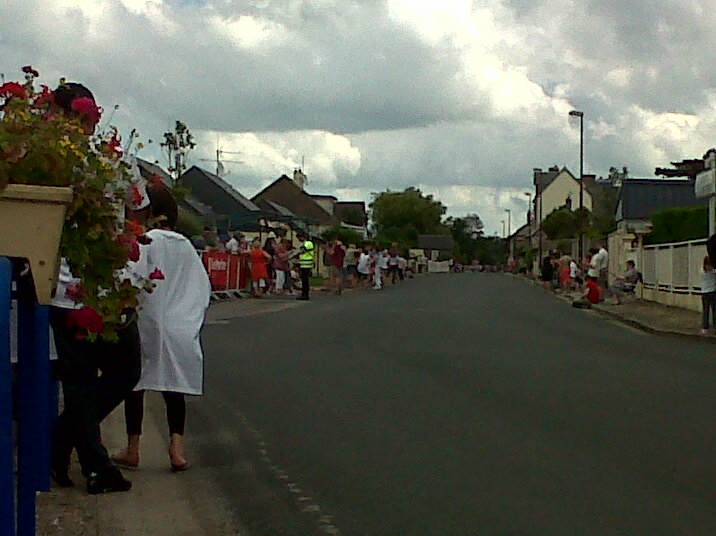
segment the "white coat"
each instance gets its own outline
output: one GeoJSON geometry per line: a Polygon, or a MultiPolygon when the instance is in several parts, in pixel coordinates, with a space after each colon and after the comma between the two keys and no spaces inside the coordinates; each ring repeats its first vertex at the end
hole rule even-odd
{"type": "Polygon", "coordinates": [[[141,294],[138,321],[142,354],[142,374],[135,390],[169,391],[195,395],[203,394],[203,354],[200,342],[200,332],[210,300],[211,287],[205,268],[190,241],[182,235],[171,231],[155,229],[147,233],[152,243],[143,246],[137,272],[147,276],[158,267],[165,276],[165,280],[156,280],[157,285],[153,292],[141,294]]]}

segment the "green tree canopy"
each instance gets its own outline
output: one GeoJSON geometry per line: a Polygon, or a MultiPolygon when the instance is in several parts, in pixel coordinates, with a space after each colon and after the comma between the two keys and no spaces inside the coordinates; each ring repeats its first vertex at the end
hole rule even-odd
{"type": "Polygon", "coordinates": [[[397,242],[404,246],[415,245],[420,234],[449,234],[448,229],[440,222],[447,209],[440,201],[433,199],[432,195],[424,195],[418,188],[410,187],[401,192],[395,192],[387,191],[376,194],[370,205],[372,220],[376,235],[376,240],[383,242],[397,242]]]}

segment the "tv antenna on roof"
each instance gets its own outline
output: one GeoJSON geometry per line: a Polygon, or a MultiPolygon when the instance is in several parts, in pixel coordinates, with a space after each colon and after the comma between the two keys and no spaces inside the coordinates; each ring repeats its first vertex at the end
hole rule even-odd
{"type": "Polygon", "coordinates": [[[219,148],[218,137],[217,135],[217,146],[215,159],[201,159],[201,161],[210,162],[215,162],[215,174],[220,177],[226,176],[229,172],[225,169],[224,163],[237,163],[241,164],[245,163],[244,161],[226,160],[222,159],[222,155],[228,154],[231,155],[235,155],[242,154],[242,152],[237,152],[225,151],[219,148]]]}

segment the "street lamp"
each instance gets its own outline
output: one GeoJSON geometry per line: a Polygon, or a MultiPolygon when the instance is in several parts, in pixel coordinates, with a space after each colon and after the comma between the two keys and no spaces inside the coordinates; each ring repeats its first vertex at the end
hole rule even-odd
{"type": "Polygon", "coordinates": [[[504,209],[505,213],[506,211],[508,216],[507,223],[507,230],[508,248],[508,252],[510,257],[514,256],[513,255],[512,247],[511,230],[511,210],[509,209],[504,209]]]}
{"type": "Polygon", "coordinates": [[[583,204],[584,186],[583,182],[584,176],[583,172],[584,134],[583,126],[584,122],[584,115],[582,111],[571,110],[568,114],[573,117],[578,117],[580,121],[580,161],[579,184],[579,208],[580,212],[579,217],[579,262],[581,263],[584,257],[584,233],[583,210],[584,206],[583,204]]]}
{"type": "MultiPolygon", "coordinates": [[[[532,196],[531,192],[524,192],[524,195],[528,196],[528,208],[527,217],[528,229],[529,249],[532,250],[532,243],[533,239],[532,234],[532,226],[531,222],[532,218],[532,196]]],[[[532,253],[529,254],[532,255],[532,253]]],[[[532,269],[532,267],[529,268],[532,269]]]]}
{"type": "Polygon", "coordinates": [[[505,238],[505,221],[503,220],[501,220],[502,228],[502,238],[505,238]]]}

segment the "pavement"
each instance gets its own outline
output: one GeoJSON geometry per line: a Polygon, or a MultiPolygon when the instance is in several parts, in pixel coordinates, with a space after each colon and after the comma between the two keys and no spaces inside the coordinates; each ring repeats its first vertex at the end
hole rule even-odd
{"type": "MultiPolygon", "coordinates": [[[[84,480],[81,476],[76,458],[73,459],[71,475],[76,484],[75,488],[61,489],[54,486],[49,492],[38,494],[37,509],[37,536],[69,535],[74,536],[154,536],[168,534],[175,536],[189,535],[248,536],[245,530],[236,531],[231,507],[216,498],[221,495],[211,488],[212,476],[196,466],[186,473],[173,473],[169,471],[168,448],[163,402],[157,393],[148,393],[146,399],[144,428],[142,438],[142,468],[136,471],[126,470],[125,475],[134,483],[131,492],[91,496],[84,491],[84,480]]],[[[289,297],[272,297],[261,299],[232,299],[213,303],[207,313],[206,325],[227,324],[237,318],[267,314],[299,306],[303,303],[289,297]]],[[[119,451],[126,442],[123,412],[121,406],[102,423],[103,440],[110,453],[119,451]]],[[[192,437],[187,435],[187,452],[192,453],[192,437]]]]}
{"type": "MultiPolygon", "coordinates": [[[[95,535],[206,534],[248,536],[247,530],[226,529],[236,525],[230,506],[217,500],[220,494],[212,491],[210,474],[203,474],[201,468],[194,468],[185,475],[172,474],[168,469],[167,448],[164,427],[163,404],[160,397],[148,396],[142,451],[142,471],[128,472],[135,485],[131,493],[88,496],[82,486],[67,490],[53,488],[50,492],[38,494],[38,535],[95,535]]],[[[600,304],[589,310],[575,310],[575,314],[599,314],[649,333],[658,333],[716,341],[716,337],[700,336],[700,313],[650,302],[637,298],[628,298],[622,305],[600,304]]],[[[304,305],[290,297],[267,297],[263,299],[232,299],[212,304],[207,314],[207,325],[227,324],[237,318],[266,314],[304,305]]],[[[123,417],[120,407],[103,424],[103,436],[110,452],[123,448],[125,442],[123,417]]],[[[555,293],[554,298],[568,301],[574,298],[575,294],[555,293]]],[[[83,482],[75,459],[73,477],[78,484],[83,482]]],[[[191,433],[187,437],[188,452],[192,452],[191,433]]],[[[539,284],[526,278],[521,278],[527,283],[539,284]]],[[[332,299],[324,295],[315,298],[332,299]]]]}
{"type": "MultiPolygon", "coordinates": [[[[620,305],[612,304],[610,300],[594,305],[588,310],[621,322],[635,328],[651,333],[657,333],[674,336],[689,337],[711,340],[716,342],[716,330],[712,330],[711,336],[700,335],[701,323],[701,312],[694,311],[677,307],[673,307],[642,299],[637,296],[626,296],[620,305]]],[[[578,292],[564,292],[558,291],[553,294],[556,298],[571,302],[582,295],[578,292]]],[[[525,277],[524,280],[538,285],[541,284],[525,277]]]]}

